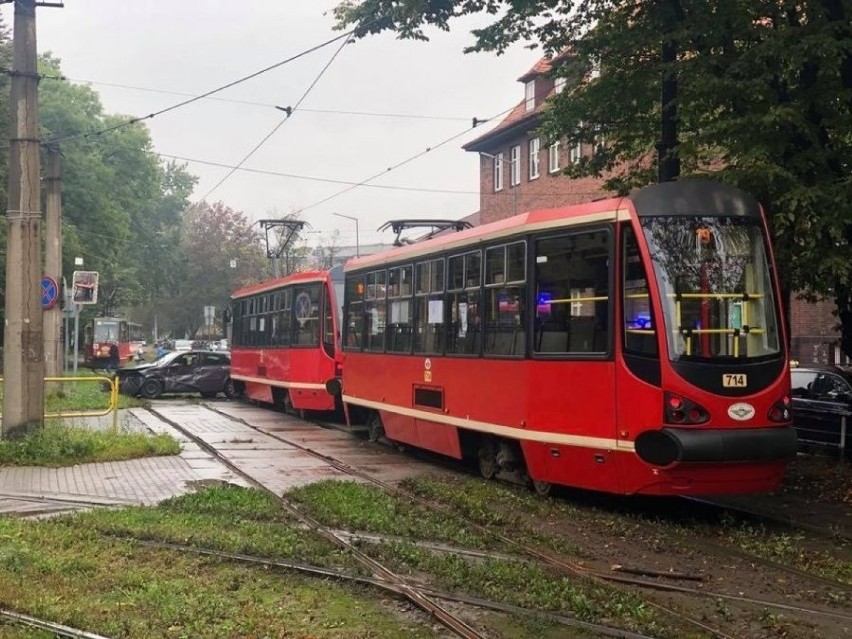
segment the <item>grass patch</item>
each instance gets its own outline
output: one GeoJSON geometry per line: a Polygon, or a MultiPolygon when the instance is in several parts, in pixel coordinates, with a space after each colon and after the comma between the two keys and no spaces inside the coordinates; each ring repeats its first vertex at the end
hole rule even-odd
{"type": "Polygon", "coordinates": [[[362,483],[325,480],[290,490],[286,496],[305,507],[312,516],[328,527],[404,537],[414,539],[441,541],[471,548],[485,548],[494,547],[494,543],[490,536],[481,534],[469,528],[462,521],[422,507],[387,493],[383,489],[362,483]]]}
{"type": "Polygon", "coordinates": [[[269,558],[287,558],[298,562],[321,566],[341,566],[352,572],[358,572],[361,566],[336,545],[302,528],[285,513],[272,496],[261,491],[232,486],[221,486],[169,499],[158,506],[116,510],[101,510],[84,513],[62,520],[70,526],[78,526],[108,535],[192,546],[197,548],[269,558]]]}
{"type": "Polygon", "coordinates": [[[101,431],[49,422],[41,428],[17,440],[0,440],[0,465],[63,466],[94,462],[117,461],[143,457],[180,454],[180,444],[168,434],[153,435],[109,429],[101,431]]]}
{"type": "Polygon", "coordinates": [[[560,612],[584,621],[617,626],[662,638],[704,637],[701,633],[691,635],[687,629],[669,627],[657,612],[650,608],[638,597],[579,578],[552,573],[528,562],[491,559],[474,560],[458,555],[438,554],[404,543],[390,543],[381,545],[378,550],[381,560],[417,577],[424,573],[447,589],[535,610],[560,612]]]}
{"type": "MultiPolygon", "coordinates": [[[[116,637],[276,637],[430,639],[436,635],[424,617],[399,612],[405,608],[360,586],[302,576],[296,573],[142,545],[131,540],[103,534],[118,532],[143,538],[169,540],[265,555],[272,559],[336,558],[332,545],[308,539],[309,533],[296,529],[271,496],[255,490],[232,487],[219,487],[165,501],[160,507],[95,511],[37,522],[0,517],[0,600],[6,608],[91,632],[116,637]]],[[[45,636],[8,624],[0,626],[0,636],[45,636]]]]}
{"type": "MultiPolygon", "coordinates": [[[[45,413],[88,411],[105,411],[109,405],[109,393],[106,389],[107,377],[102,381],[90,381],[80,380],[70,375],[62,382],[47,382],[45,386],[45,413]]],[[[147,406],[146,402],[135,398],[119,394],[118,408],[126,408],[147,406]]],[[[83,372],[78,376],[82,378],[96,376],[89,372],[83,372]]]]}
{"type": "Polygon", "coordinates": [[[762,526],[753,526],[743,524],[735,527],[726,527],[722,533],[725,540],[746,552],[781,564],[793,566],[801,570],[848,585],[852,585],[852,562],[845,561],[827,552],[808,547],[804,542],[806,536],[801,533],[783,534],[771,532],[762,526]]]}

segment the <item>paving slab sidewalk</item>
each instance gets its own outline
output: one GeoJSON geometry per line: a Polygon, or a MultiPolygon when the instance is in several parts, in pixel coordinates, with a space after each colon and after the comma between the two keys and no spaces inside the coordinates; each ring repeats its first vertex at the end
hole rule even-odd
{"type": "MultiPolygon", "coordinates": [[[[168,498],[192,491],[196,485],[211,481],[221,481],[244,485],[233,473],[170,426],[144,409],[120,410],[120,428],[139,431],[168,432],[181,443],[182,452],[175,456],[154,457],[115,462],[93,463],[60,468],[38,467],[0,467],[0,514],[28,517],[51,515],[77,509],[101,506],[151,505],[168,498]]],[[[113,422],[111,416],[88,419],[84,422],[88,428],[109,428],[113,422]]]]}

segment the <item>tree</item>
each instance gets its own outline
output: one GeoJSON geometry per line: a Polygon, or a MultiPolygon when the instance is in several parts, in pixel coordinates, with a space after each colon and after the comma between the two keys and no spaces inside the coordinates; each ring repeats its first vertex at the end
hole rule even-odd
{"type": "Polygon", "coordinates": [[[266,260],[260,235],[242,212],[236,211],[220,202],[213,204],[200,202],[184,214],[180,252],[183,257],[177,293],[163,307],[163,323],[173,334],[193,336],[204,323],[203,306],[214,306],[221,311],[227,304],[231,293],[237,288],[262,279],[266,273],[266,260]]]}
{"type": "Polygon", "coordinates": [[[568,77],[570,87],[554,98],[543,129],[553,139],[565,135],[569,144],[596,143],[596,154],[565,170],[569,176],[593,175],[606,177],[607,186],[619,192],[655,181],[663,78],[676,80],[677,138],[670,152],[676,156],[682,176],[711,175],[747,189],[764,202],[769,213],[784,287],[810,297],[831,296],[837,301],[845,352],[852,357],[852,206],[852,25],[852,7],[847,0],[699,0],[688,3],[682,0],[561,0],[348,0],[335,9],[341,29],[356,24],[356,37],[392,29],[407,38],[426,39],[425,24],[446,30],[454,17],[481,11],[496,16],[491,24],[473,32],[474,42],[466,51],[501,51],[516,42],[527,41],[551,54],[569,53],[557,73],[568,77]],[[676,53],[670,61],[664,55],[665,48],[676,53]]]}
{"type": "Polygon", "coordinates": [[[340,230],[336,229],[327,237],[322,235],[314,252],[317,263],[317,267],[321,269],[330,269],[336,265],[336,261],[342,247],[340,230]]]}

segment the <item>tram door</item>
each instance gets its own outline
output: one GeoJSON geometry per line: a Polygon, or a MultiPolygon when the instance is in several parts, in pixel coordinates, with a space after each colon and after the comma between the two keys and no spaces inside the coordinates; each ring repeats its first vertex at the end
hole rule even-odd
{"type": "MultiPolygon", "coordinates": [[[[661,375],[657,324],[648,284],[647,271],[637,243],[635,234],[628,222],[621,227],[619,242],[620,286],[621,301],[619,322],[621,327],[620,343],[621,351],[620,363],[616,368],[617,406],[617,439],[619,450],[630,451],[636,438],[643,430],[660,426],[662,406],[661,375]]],[[[622,464],[622,480],[625,485],[635,485],[635,479],[629,476],[631,464],[622,464]]]]}

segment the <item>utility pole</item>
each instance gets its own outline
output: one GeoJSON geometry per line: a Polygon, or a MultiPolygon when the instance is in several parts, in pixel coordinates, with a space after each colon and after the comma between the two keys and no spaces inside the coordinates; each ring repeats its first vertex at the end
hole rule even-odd
{"type": "MultiPolygon", "coordinates": [[[[47,146],[46,205],[45,236],[45,275],[50,276],[57,283],[62,281],[61,203],[61,153],[56,145],[47,146]]],[[[44,311],[44,338],[45,372],[46,377],[55,377],[64,373],[64,360],[61,339],[61,309],[59,303],[44,311]]]]}
{"type": "Polygon", "coordinates": [[[4,365],[4,399],[2,423],[3,438],[19,437],[41,426],[43,421],[44,376],[43,343],[43,314],[41,306],[41,269],[40,142],[38,137],[37,92],[38,87],[35,0],[15,0],[13,43],[13,66],[11,74],[11,112],[7,234],[4,365]]]}

